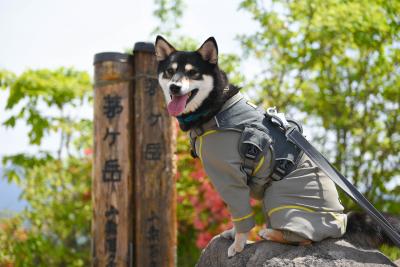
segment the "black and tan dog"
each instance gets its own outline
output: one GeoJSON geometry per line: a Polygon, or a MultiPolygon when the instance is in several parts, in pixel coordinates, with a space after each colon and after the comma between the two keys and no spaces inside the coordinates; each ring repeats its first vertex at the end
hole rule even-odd
{"type": "MultiPolygon", "coordinates": [[[[178,51],[162,37],[158,36],[155,43],[158,66],[158,78],[166,99],[169,115],[177,117],[182,131],[189,131],[194,154],[198,155],[208,176],[230,210],[234,228],[226,231],[221,235],[235,240],[228,250],[228,257],[242,251],[247,240],[249,231],[255,226],[250,200],[251,196],[262,201],[266,219],[266,228],[258,233],[265,239],[283,243],[309,244],[313,241],[319,241],[329,237],[338,238],[345,235],[360,244],[375,246],[385,242],[390,242],[379,227],[366,216],[359,213],[344,214],[335,185],[312,161],[293,145],[288,144],[285,137],[261,110],[243,97],[236,86],[229,84],[226,74],[218,68],[218,48],[214,38],[207,39],[197,51],[178,51]]],[[[389,218],[396,227],[400,228],[399,222],[393,218],[389,218]]]]}

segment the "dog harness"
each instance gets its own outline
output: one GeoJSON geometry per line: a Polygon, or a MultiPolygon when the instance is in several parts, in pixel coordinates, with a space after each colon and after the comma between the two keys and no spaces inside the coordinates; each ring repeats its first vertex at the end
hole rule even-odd
{"type": "MultiPolygon", "coordinates": [[[[292,120],[287,120],[282,113],[277,113],[276,108],[270,108],[266,112],[249,102],[240,94],[236,94],[226,102],[219,113],[212,119],[199,127],[190,130],[190,136],[193,156],[196,156],[196,138],[202,136],[211,131],[235,131],[240,133],[238,151],[242,161],[240,170],[248,176],[248,181],[252,179],[258,162],[260,162],[262,157],[269,155],[272,169],[270,176],[275,182],[265,190],[264,205],[268,213],[267,219],[273,228],[291,231],[311,240],[318,241],[328,237],[339,237],[344,233],[346,226],[346,216],[342,214],[343,208],[338,201],[338,196],[334,184],[338,185],[378,223],[395,245],[400,246],[400,236],[382,214],[341,174],[303,137],[301,125],[292,120]],[[338,227],[326,227],[326,224],[321,224],[321,217],[326,222],[330,221],[338,227]],[[303,164],[309,160],[310,167],[303,167],[298,164],[303,164]],[[299,199],[304,189],[307,194],[299,199]],[[299,201],[299,206],[289,203],[299,201]],[[322,192],[328,196],[321,197],[322,192]],[[273,203],[277,201],[285,203],[273,203]]],[[[239,232],[247,231],[253,227],[254,222],[248,221],[242,224],[237,223],[251,217],[252,213],[237,219],[233,219],[235,226],[239,232]]],[[[231,201],[236,202],[235,198],[231,196],[231,201]]],[[[209,168],[215,170],[216,165],[209,168]]],[[[220,182],[219,187],[223,187],[220,182]]],[[[235,206],[240,206],[237,202],[235,206]]]]}
{"type": "Polygon", "coordinates": [[[227,205],[236,231],[240,233],[247,232],[255,226],[254,214],[250,202],[251,197],[262,201],[264,213],[269,227],[290,231],[304,238],[316,241],[329,237],[339,237],[345,232],[346,215],[342,213],[343,208],[338,199],[338,194],[332,181],[322,173],[313,165],[308,164],[307,159],[300,149],[286,139],[283,125],[301,130],[300,126],[282,119],[282,115],[271,109],[264,111],[246,100],[242,95],[236,94],[227,100],[217,115],[200,127],[190,131],[193,154],[197,153],[208,176],[221,197],[227,205]]]}
{"type": "Polygon", "coordinates": [[[211,130],[225,131],[224,130],[241,132],[241,136],[238,147],[242,160],[242,169],[250,178],[253,174],[257,164],[263,156],[270,152],[273,164],[271,178],[275,180],[280,180],[296,168],[296,166],[303,152],[295,145],[291,142],[287,140],[283,126],[290,127],[295,127],[302,133],[301,125],[293,120],[286,120],[283,114],[277,113],[275,108],[270,108],[266,112],[248,101],[239,93],[229,99],[224,105],[219,113],[211,120],[197,128],[191,129],[190,133],[191,153],[193,157],[197,157],[195,148],[196,138],[211,130]]]}

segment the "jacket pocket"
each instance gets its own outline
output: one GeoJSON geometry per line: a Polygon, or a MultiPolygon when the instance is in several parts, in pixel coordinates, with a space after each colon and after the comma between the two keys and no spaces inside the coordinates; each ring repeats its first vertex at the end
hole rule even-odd
{"type": "Polygon", "coordinates": [[[242,133],[239,143],[239,153],[243,159],[248,158],[252,158],[257,162],[262,157],[271,146],[272,140],[269,135],[265,132],[256,128],[256,127],[250,125],[246,127],[242,133]]]}

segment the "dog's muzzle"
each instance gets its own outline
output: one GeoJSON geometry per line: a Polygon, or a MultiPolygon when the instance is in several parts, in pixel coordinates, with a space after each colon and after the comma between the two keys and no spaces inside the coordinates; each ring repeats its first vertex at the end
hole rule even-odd
{"type": "Polygon", "coordinates": [[[174,84],[171,84],[169,89],[171,94],[174,94],[179,95],[182,87],[178,85],[174,84]]]}

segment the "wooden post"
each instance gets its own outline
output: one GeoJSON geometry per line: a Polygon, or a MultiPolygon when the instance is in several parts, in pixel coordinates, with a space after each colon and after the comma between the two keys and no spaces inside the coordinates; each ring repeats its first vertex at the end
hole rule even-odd
{"type": "Polygon", "coordinates": [[[176,208],[174,179],[175,175],[175,166],[173,160],[173,154],[175,147],[175,127],[166,112],[165,103],[156,78],[156,66],[153,44],[136,43],[133,56],[117,53],[101,53],[95,55],[94,124],[93,208],[92,237],[92,250],[93,266],[162,267],[175,265],[176,237],[176,208]]]}
{"type": "Polygon", "coordinates": [[[92,248],[92,266],[130,266],[133,244],[133,186],[134,182],[133,173],[134,160],[133,155],[133,91],[131,79],[133,75],[133,58],[129,55],[117,53],[101,53],[95,55],[94,64],[95,69],[94,108],[94,159],[92,192],[93,196],[92,248]]]}
{"type": "Polygon", "coordinates": [[[175,149],[175,128],[171,119],[168,115],[163,94],[158,84],[156,68],[156,62],[153,43],[136,43],[134,49],[135,89],[134,101],[135,111],[135,127],[134,142],[136,146],[135,151],[135,201],[136,205],[135,216],[136,229],[135,234],[135,242],[136,246],[135,253],[136,266],[151,267],[156,266],[175,267],[176,255],[176,219],[175,170],[173,163],[173,157],[175,149]]]}

